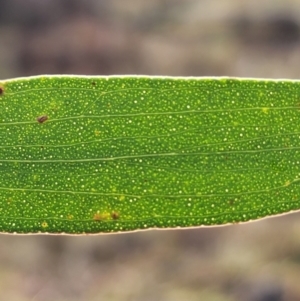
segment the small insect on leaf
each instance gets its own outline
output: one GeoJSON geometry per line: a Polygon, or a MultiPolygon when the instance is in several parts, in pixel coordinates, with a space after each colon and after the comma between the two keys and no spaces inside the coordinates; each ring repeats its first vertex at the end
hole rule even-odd
{"type": "Polygon", "coordinates": [[[39,116],[37,119],[37,120],[39,123],[43,123],[48,120],[48,116],[46,115],[41,115],[43,116],[39,116]]]}

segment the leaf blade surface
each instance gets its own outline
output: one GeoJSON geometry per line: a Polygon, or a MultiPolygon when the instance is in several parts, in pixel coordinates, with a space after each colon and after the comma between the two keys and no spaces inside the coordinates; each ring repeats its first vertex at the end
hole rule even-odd
{"type": "Polygon", "coordinates": [[[1,91],[0,100],[0,232],[35,233],[40,232],[77,234],[128,231],[155,227],[165,228],[220,225],[247,221],[299,209],[299,175],[300,104],[299,99],[300,86],[298,81],[281,81],[221,78],[115,77],[40,76],[0,82],[1,91]]]}

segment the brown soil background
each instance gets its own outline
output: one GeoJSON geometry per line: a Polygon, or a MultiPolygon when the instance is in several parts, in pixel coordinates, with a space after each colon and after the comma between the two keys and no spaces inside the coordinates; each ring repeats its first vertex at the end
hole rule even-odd
{"type": "MultiPolygon", "coordinates": [[[[39,74],[92,74],[96,75],[123,74],[169,75],[178,76],[233,76],[279,78],[300,78],[300,0],[266,0],[254,1],[232,0],[167,0],[163,1],[123,0],[0,0],[0,79],[39,74]]],[[[107,236],[82,237],[42,236],[0,236],[0,300],[19,301],[101,300],[150,301],[192,301],[196,300],[229,301],[300,301],[300,213],[288,215],[247,224],[213,228],[204,228],[189,230],[153,231],[107,236]]]]}

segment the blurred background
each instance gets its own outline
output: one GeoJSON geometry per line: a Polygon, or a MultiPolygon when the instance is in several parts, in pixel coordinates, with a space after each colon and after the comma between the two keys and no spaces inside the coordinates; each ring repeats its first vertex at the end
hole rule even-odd
{"type": "MultiPolygon", "coordinates": [[[[83,0],[0,0],[0,79],[41,74],[89,74],[93,75],[132,74],[185,76],[230,76],[284,78],[300,78],[300,0],[265,0],[255,1],[233,0],[83,0]]],[[[202,228],[189,230],[151,231],[114,235],[76,237],[62,236],[0,236],[0,300],[20,301],[101,300],[179,301],[184,300],[241,301],[300,301],[300,213],[287,215],[247,224],[213,228],[202,228]]]]}

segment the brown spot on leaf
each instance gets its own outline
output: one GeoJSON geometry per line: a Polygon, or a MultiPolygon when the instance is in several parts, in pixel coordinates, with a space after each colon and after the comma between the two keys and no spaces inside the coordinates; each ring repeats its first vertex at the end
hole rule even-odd
{"type": "Polygon", "coordinates": [[[96,213],[95,215],[94,213],[93,220],[98,221],[102,220],[102,215],[98,213],[96,213]]]}
{"type": "Polygon", "coordinates": [[[93,220],[97,221],[101,221],[106,220],[109,218],[109,214],[107,213],[99,213],[99,211],[93,215],[93,220]]]}
{"type": "Polygon", "coordinates": [[[43,123],[48,120],[48,116],[46,115],[41,115],[43,116],[39,116],[37,119],[37,120],[39,123],[43,123]]]}
{"type": "Polygon", "coordinates": [[[120,215],[119,217],[119,213],[114,211],[114,212],[111,213],[111,218],[115,220],[119,219],[120,215]]]}
{"type": "Polygon", "coordinates": [[[0,86],[0,96],[4,94],[4,90],[3,86],[0,86]]]}
{"type": "Polygon", "coordinates": [[[233,199],[229,199],[228,202],[228,204],[232,206],[234,204],[235,200],[233,199]]]}

